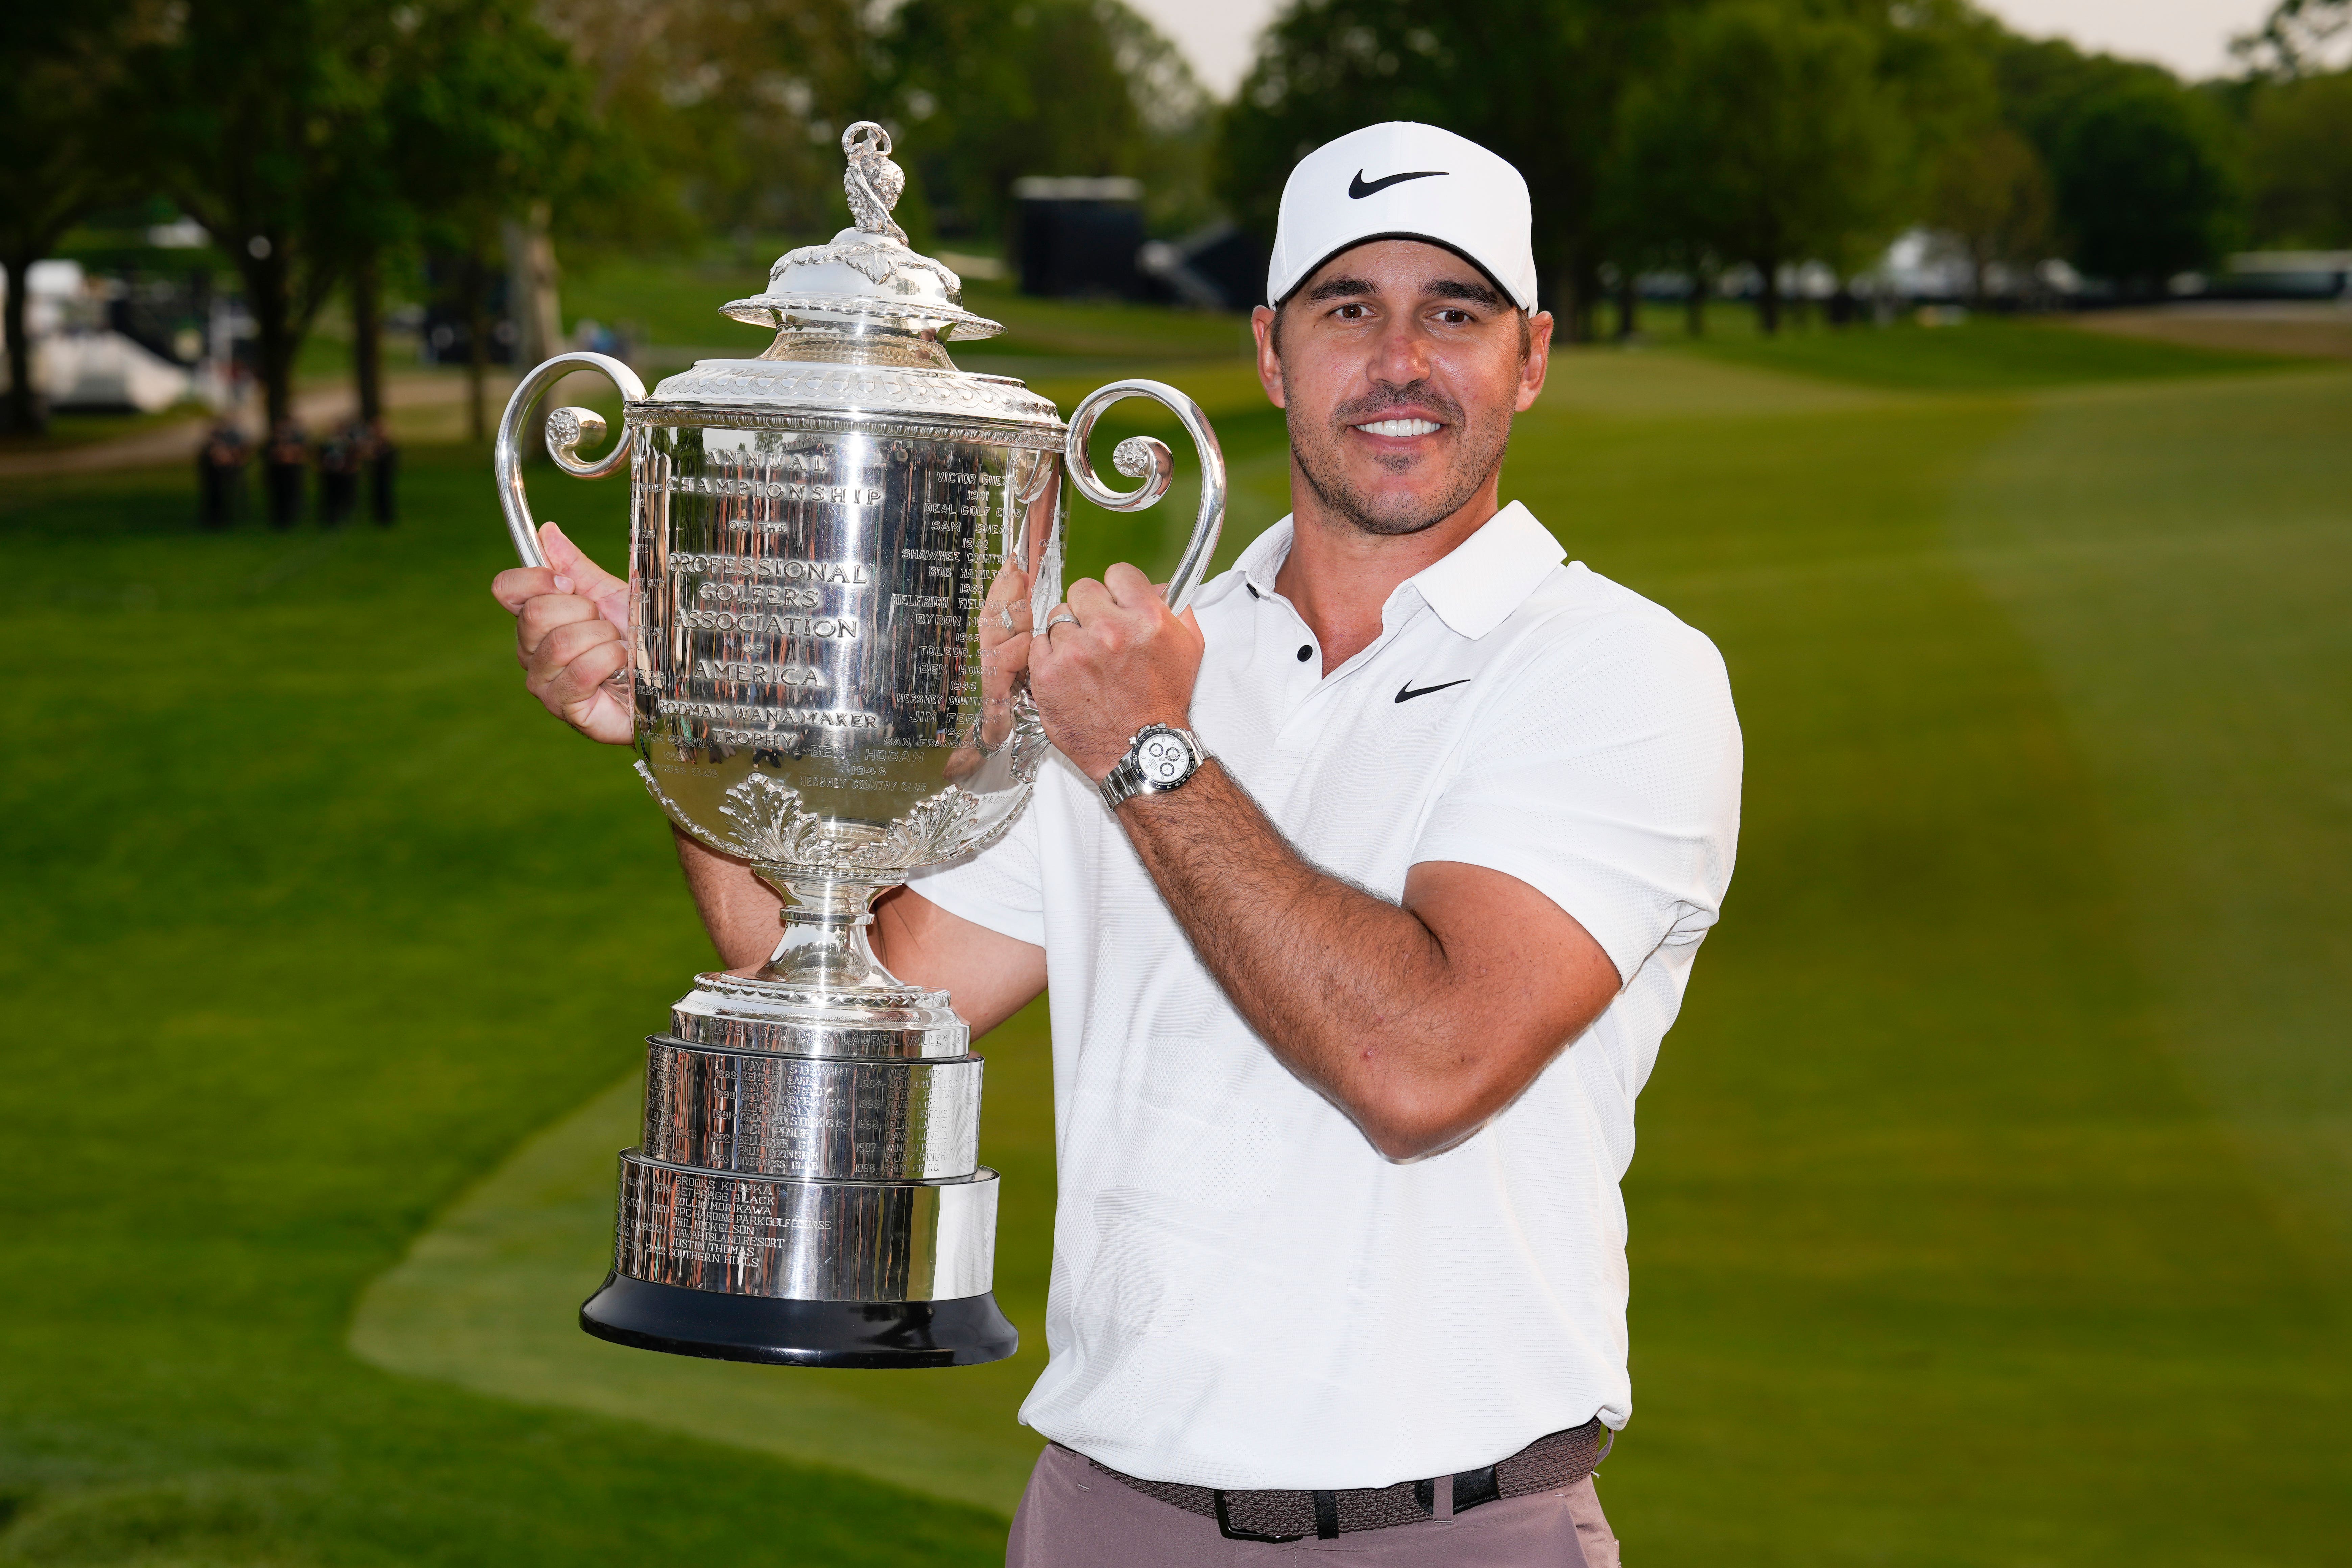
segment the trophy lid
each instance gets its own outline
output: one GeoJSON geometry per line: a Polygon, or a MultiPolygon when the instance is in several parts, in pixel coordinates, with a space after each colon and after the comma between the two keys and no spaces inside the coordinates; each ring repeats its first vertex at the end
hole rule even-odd
{"type": "MultiPolygon", "coordinates": [[[[849,162],[844,183],[856,223],[825,244],[792,249],[773,265],[767,291],[724,305],[723,314],[746,323],[774,326],[788,333],[802,326],[839,329],[870,323],[934,341],[983,339],[1003,331],[1001,324],[961,308],[961,279],[942,264],[912,249],[890,215],[905,186],[905,173],[888,156],[892,143],[887,130],[869,121],[849,126],[841,142],[849,162]]],[[[772,351],[765,358],[800,357],[772,351]]]]}
{"type": "Polygon", "coordinates": [[[723,313],[738,321],[777,328],[775,341],[755,356],[699,360],[688,370],[670,375],[633,405],[633,420],[665,423],[784,419],[794,427],[808,418],[910,421],[953,429],[971,423],[993,432],[989,438],[1037,447],[1057,447],[1066,430],[1053,404],[1008,376],[958,370],[941,340],[992,337],[1003,326],[962,308],[960,278],[945,266],[911,249],[889,213],[905,186],[905,173],[887,157],[891,138],[878,124],[861,121],[842,137],[849,163],[845,183],[856,225],[824,245],[795,248],[775,262],[767,291],[724,305],[723,313]]]}

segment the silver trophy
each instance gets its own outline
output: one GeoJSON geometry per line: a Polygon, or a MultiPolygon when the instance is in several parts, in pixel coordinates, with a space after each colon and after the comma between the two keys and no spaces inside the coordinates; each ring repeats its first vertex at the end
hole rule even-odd
{"type": "Polygon", "coordinates": [[[781,943],[756,971],[702,973],[649,1044],[642,1144],[622,1153],[613,1270],[580,1312],[586,1331],[622,1343],[695,1356],[811,1365],[900,1367],[981,1363],[1012,1354],[1018,1336],[992,1297],[997,1174],[976,1163],[982,1065],[946,994],[906,984],[880,966],[866,939],[874,900],[914,871],[984,849],[1023,811],[1048,746],[1013,647],[1062,598],[1063,466],[1088,500],[1120,512],[1153,505],[1169,487],[1172,455],[1148,437],[1120,442],[1114,466],[1141,485],[1113,491],[1090,468],[1087,437],[1104,407],[1135,395],[1167,404],[1196,441],[1203,476],[1199,517],[1166,593],[1181,610],[1214,552],[1224,504],[1223,458],[1200,407],[1164,384],[1121,380],[1092,393],[1065,426],[1053,405],[1008,377],[957,371],[941,343],[1003,330],[962,308],[957,275],[908,247],[889,213],[905,183],[882,128],[864,121],[844,134],[854,228],[780,258],[764,293],[724,306],[725,315],[777,331],[756,358],[703,360],[647,393],[628,366],[600,353],[560,353],[522,378],[500,421],[495,460],[507,523],[524,563],[544,565],[523,484],[520,441],[534,403],[559,379],[587,367],[609,376],[625,395],[624,435],[601,458],[579,456],[605,428],[592,410],[558,408],[545,428],[554,464],[581,479],[632,472],[630,690],[640,776],[675,824],[708,847],[748,861],[784,899],[781,943]]]}

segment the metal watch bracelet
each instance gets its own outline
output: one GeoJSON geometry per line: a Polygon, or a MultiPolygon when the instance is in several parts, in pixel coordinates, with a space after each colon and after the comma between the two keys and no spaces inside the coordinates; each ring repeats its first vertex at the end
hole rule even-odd
{"type": "Polygon", "coordinates": [[[1208,758],[1197,737],[1185,729],[1152,723],[1136,732],[1127,752],[1097,785],[1101,798],[1112,812],[1139,794],[1169,793],[1185,784],[1208,758]]]}

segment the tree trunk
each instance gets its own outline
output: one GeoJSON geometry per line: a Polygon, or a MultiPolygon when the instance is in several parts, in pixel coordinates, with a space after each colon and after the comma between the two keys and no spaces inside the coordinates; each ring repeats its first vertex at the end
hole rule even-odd
{"type": "MultiPolygon", "coordinates": [[[[558,268],[550,232],[551,205],[543,201],[531,204],[524,220],[505,222],[501,230],[508,265],[509,313],[519,331],[515,366],[520,374],[562,350],[558,268]]],[[[551,395],[539,399],[519,437],[529,460],[546,461],[545,433],[556,403],[551,395]]]]}
{"type": "Polygon", "coordinates": [[[31,346],[26,323],[26,279],[34,258],[20,254],[6,258],[5,264],[7,288],[5,320],[5,349],[10,379],[6,426],[11,433],[37,435],[47,431],[47,405],[33,384],[31,346]]]}
{"type": "Polygon", "coordinates": [[[292,415],[292,365],[299,345],[293,329],[284,251],[264,239],[262,255],[255,256],[249,246],[239,252],[239,270],[246,288],[247,308],[255,321],[258,373],[264,387],[266,427],[270,432],[292,415]]]}
{"type": "Polygon", "coordinates": [[[383,413],[380,274],[378,258],[372,250],[359,258],[352,268],[349,294],[353,330],[353,364],[359,418],[373,430],[383,413]]]}
{"type": "Polygon", "coordinates": [[[551,211],[548,202],[532,203],[524,220],[506,223],[501,230],[509,265],[510,311],[519,330],[518,365],[532,366],[560,351],[562,336],[559,289],[560,274],[550,234],[551,211]]]}
{"type": "Polygon", "coordinates": [[[485,385],[488,362],[489,331],[487,308],[488,271],[478,252],[469,251],[461,267],[461,278],[467,329],[469,417],[470,438],[478,445],[488,439],[485,385]]]}
{"type": "Polygon", "coordinates": [[[1631,341],[1639,331],[1640,294],[1637,278],[1629,267],[1621,271],[1616,300],[1616,339],[1622,342],[1631,341]]]}
{"type": "Polygon", "coordinates": [[[1555,280],[1550,292],[1549,307],[1555,319],[1555,342],[1577,342],[1577,289],[1573,268],[1563,268],[1555,280]]]}
{"type": "Polygon", "coordinates": [[[1781,310],[1781,297],[1778,261],[1757,262],[1762,276],[1762,289],[1759,308],[1759,330],[1767,336],[1777,335],[1780,325],[1781,310]]]}
{"type": "Polygon", "coordinates": [[[1706,307],[1709,280],[1703,268],[1694,266],[1691,270],[1689,289],[1685,303],[1687,336],[1695,341],[1705,335],[1706,307]]]}

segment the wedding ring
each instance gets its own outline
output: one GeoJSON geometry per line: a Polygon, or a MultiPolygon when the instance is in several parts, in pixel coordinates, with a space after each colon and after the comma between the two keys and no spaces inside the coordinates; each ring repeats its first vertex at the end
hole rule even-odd
{"type": "Polygon", "coordinates": [[[1009,633],[1013,632],[1017,629],[1011,605],[1007,604],[999,606],[999,616],[1004,629],[1009,633]]]}
{"type": "Polygon", "coordinates": [[[1053,628],[1062,624],[1078,624],[1076,616],[1067,610],[1064,610],[1048,617],[1045,629],[1048,635],[1053,628]]]}

